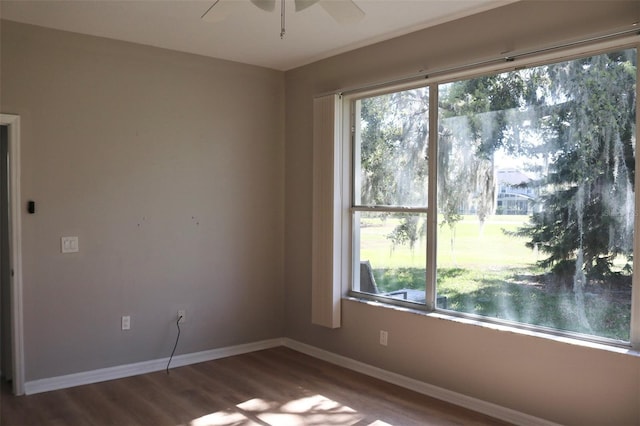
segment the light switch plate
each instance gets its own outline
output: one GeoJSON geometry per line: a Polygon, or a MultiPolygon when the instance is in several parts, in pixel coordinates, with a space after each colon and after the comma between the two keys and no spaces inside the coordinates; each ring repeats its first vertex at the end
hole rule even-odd
{"type": "Polygon", "coordinates": [[[70,236],[68,237],[62,237],[61,240],[61,249],[62,253],[71,253],[78,252],[79,250],[79,244],[78,237],[76,236],[70,236]]]}
{"type": "Polygon", "coordinates": [[[131,317],[128,315],[124,316],[122,316],[121,321],[121,326],[122,330],[130,330],[131,328],[131,317]]]}

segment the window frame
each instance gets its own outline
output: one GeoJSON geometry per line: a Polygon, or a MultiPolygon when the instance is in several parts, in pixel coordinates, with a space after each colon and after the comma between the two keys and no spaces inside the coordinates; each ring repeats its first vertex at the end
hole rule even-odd
{"type": "MultiPolygon", "coordinates": [[[[443,84],[516,70],[572,60],[625,49],[636,48],[636,61],[640,64],[640,36],[634,35],[620,39],[596,42],[534,54],[486,65],[459,67],[430,76],[423,76],[419,79],[378,85],[372,88],[356,89],[342,92],[343,112],[343,167],[349,171],[343,174],[342,190],[347,192],[348,196],[343,197],[343,211],[348,223],[341,228],[344,247],[349,247],[343,255],[343,276],[346,280],[343,284],[343,294],[351,298],[378,302],[385,306],[407,308],[426,314],[434,313],[453,319],[461,318],[471,320],[476,324],[498,325],[545,335],[572,339],[640,351],[640,271],[634,271],[632,278],[630,332],[629,342],[614,339],[474,314],[454,311],[438,308],[436,302],[437,283],[436,276],[436,255],[438,231],[437,220],[437,177],[438,173],[437,154],[437,132],[432,130],[438,128],[438,106],[439,86],[443,84]],[[414,212],[427,215],[426,240],[426,252],[425,303],[408,302],[394,298],[354,290],[354,283],[359,274],[359,268],[355,267],[358,247],[354,238],[356,213],[364,211],[388,211],[383,207],[355,206],[354,184],[356,167],[355,140],[356,136],[356,101],[366,98],[425,86],[429,91],[428,180],[428,196],[426,208],[389,209],[393,211],[414,212]]],[[[637,108],[640,92],[640,65],[636,72],[636,138],[635,171],[640,170],[640,154],[638,144],[640,128],[640,112],[637,108]]],[[[640,210],[640,191],[636,190],[633,251],[640,254],[640,222],[637,218],[640,210]]],[[[640,188],[640,173],[635,173],[635,187],[640,188]]]]}

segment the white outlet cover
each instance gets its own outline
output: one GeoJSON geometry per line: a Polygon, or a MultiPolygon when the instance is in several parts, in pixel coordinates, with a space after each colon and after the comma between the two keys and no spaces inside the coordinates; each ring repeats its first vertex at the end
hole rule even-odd
{"type": "Polygon", "coordinates": [[[70,253],[79,252],[79,241],[77,236],[70,236],[66,237],[61,237],[61,249],[62,253],[70,253]]]}
{"type": "Polygon", "coordinates": [[[380,330],[380,345],[385,346],[387,346],[388,342],[388,332],[384,330],[380,330]]]}

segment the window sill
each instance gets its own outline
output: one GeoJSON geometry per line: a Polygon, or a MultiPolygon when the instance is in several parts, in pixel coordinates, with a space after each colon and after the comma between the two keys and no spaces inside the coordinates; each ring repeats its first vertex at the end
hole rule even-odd
{"type": "Polygon", "coordinates": [[[486,328],[497,331],[510,333],[553,341],[561,343],[620,354],[633,356],[640,358],[640,350],[635,349],[628,346],[602,343],[561,335],[540,331],[536,331],[509,325],[495,323],[487,321],[448,314],[445,310],[431,311],[431,312],[369,299],[350,296],[345,296],[342,300],[364,304],[378,308],[389,309],[401,312],[413,314],[436,319],[451,321],[456,323],[486,328]]]}

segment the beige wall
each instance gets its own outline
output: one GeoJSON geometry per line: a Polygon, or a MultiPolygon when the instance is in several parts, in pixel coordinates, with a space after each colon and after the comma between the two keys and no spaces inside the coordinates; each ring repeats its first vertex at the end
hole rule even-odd
{"type": "Polygon", "coordinates": [[[341,329],[331,330],[311,325],[311,273],[312,97],[317,94],[397,78],[416,73],[422,69],[437,69],[497,56],[506,51],[524,50],[622,27],[640,21],[640,2],[592,1],[527,1],[480,14],[324,60],[286,73],[286,233],[285,237],[286,335],[291,338],[435,385],[555,422],[579,425],[640,425],[640,357],[621,354],[445,320],[343,300],[343,323],[341,329]],[[378,345],[379,329],[389,330],[389,347],[378,345]]]}
{"type": "Polygon", "coordinates": [[[284,335],[407,376],[533,415],[568,424],[640,424],[640,358],[367,305],[344,300],[342,329],[328,330],[310,324],[311,180],[312,97],[316,94],[415,73],[422,68],[437,68],[617,27],[640,20],[640,2],[542,2],[513,5],[351,52],[282,74],[274,71],[120,42],[1,22],[0,110],[22,116],[22,198],[37,201],[37,214],[23,216],[26,378],[31,380],[169,356],[175,336],[175,310],[186,308],[189,321],[184,325],[178,353],[187,353],[284,335]],[[69,255],[60,254],[60,236],[79,235],[81,252],[69,255]],[[132,331],[120,331],[120,315],[132,315],[132,331]],[[378,346],[378,329],[389,330],[389,347],[378,346]]]}
{"type": "Polygon", "coordinates": [[[26,381],[170,356],[176,335],[176,309],[188,310],[177,355],[282,336],[282,315],[284,166],[283,119],[284,78],[281,72],[121,42],[67,33],[3,21],[1,37],[1,112],[20,114],[22,130],[22,200],[36,200],[36,215],[22,215],[24,286],[24,325],[26,381]],[[60,254],[61,236],[79,236],[80,253],[60,254]],[[132,330],[120,331],[120,316],[131,315],[132,330]]]}

